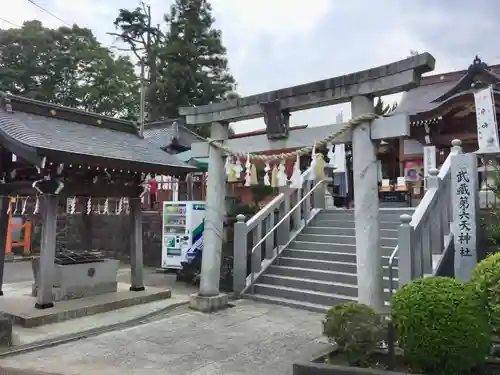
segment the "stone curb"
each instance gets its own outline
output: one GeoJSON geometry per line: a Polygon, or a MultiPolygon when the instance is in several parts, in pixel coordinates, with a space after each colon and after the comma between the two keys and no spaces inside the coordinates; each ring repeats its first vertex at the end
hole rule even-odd
{"type": "Polygon", "coordinates": [[[13,263],[30,261],[35,257],[33,256],[6,256],[5,259],[5,263],[13,263]]]}
{"type": "Polygon", "coordinates": [[[158,310],[123,322],[115,323],[70,334],[67,334],[56,337],[27,344],[18,345],[0,352],[0,359],[56,346],[107,333],[127,328],[129,328],[146,324],[167,314],[180,307],[189,305],[189,301],[181,301],[158,310]]]}

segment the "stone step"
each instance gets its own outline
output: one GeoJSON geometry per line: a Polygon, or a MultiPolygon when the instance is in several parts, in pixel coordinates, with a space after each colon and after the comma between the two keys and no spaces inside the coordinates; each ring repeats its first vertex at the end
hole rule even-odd
{"type": "Polygon", "coordinates": [[[310,290],[305,290],[282,286],[270,285],[257,283],[254,287],[254,293],[267,296],[288,299],[317,305],[330,306],[347,302],[356,301],[357,298],[330,293],[326,293],[310,290]]]}
{"type": "MultiPolygon", "coordinates": [[[[332,235],[351,236],[355,236],[355,227],[347,228],[314,224],[311,224],[305,228],[302,233],[307,234],[319,234],[332,235]]],[[[380,228],[380,236],[386,238],[398,238],[398,229],[394,228],[388,229],[384,229],[380,228]]]]}
{"type": "Polygon", "coordinates": [[[326,313],[330,306],[316,304],[300,301],[278,297],[274,297],[266,295],[256,294],[245,294],[242,298],[250,299],[254,301],[276,305],[284,306],[294,308],[315,312],[322,313],[326,313]]]}
{"type": "MultiPolygon", "coordinates": [[[[318,214],[319,217],[324,219],[335,220],[347,219],[348,218],[354,220],[354,210],[324,210],[318,214]]],[[[413,215],[414,210],[400,209],[402,210],[381,210],[379,216],[379,220],[384,221],[388,221],[398,223],[400,223],[400,216],[403,214],[413,215]]]]}
{"type": "MultiPolygon", "coordinates": [[[[299,267],[294,267],[279,265],[271,265],[266,271],[265,275],[269,275],[290,277],[308,279],[344,284],[357,285],[357,277],[356,273],[316,269],[299,267]]],[[[388,277],[384,277],[383,284],[385,288],[389,288],[389,281],[388,277]]],[[[397,285],[398,280],[397,277],[397,266],[394,270],[395,277],[394,278],[394,285],[397,285]]]]}
{"type": "MultiPolygon", "coordinates": [[[[305,249],[292,248],[294,249],[286,248],[281,255],[283,257],[320,260],[329,261],[334,261],[352,263],[356,263],[356,256],[355,252],[344,252],[324,251],[305,249]]],[[[390,255],[386,256],[382,256],[382,265],[388,265],[390,255]]],[[[395,259],[395,265],[397,265],[397,259],[395,259]]]]}
{"type": "MultiPolygon", "coordinates": [[[[309,226],[318,227],[331,227],[342,228],[355,229],[354,217],[341,219],[334,219],[332,220],[328,218],[323,218],[320,213],[312,220],[309,226]]],[[[379,227],[381,230],[386,229],[398,229],[400,224],[399,220],[396,222],[388,221],[379,221],[379,227]]]]}
{"type": "Polygon", "coordinates": [[[258,283],[261,284],[286,287],[303,290],[308,290],[325,293],[335,294],[343,296],[356,297],[358,292],[356,284],[348,284],[318,280],[277,275],[265,274],[259,278],[258,283]]]}
{"type": "MultiPolygon", "coordinates": [[[[348,244],[326,243],[318,242],[302,241],[294,240],[287,249],[309,250],[326,251],[344,253],[349,253],[356,254],[356,244],[348,244]]],[[[380,248],[382,256],[390,256],[394,250],[395,246],[394,247],[386,246],[381,246],[380,248]]]]}
{"type": "Polygon", "coordinates": [[[326,270],[343,272],[350,273],[356,273],[356,263],[348,262],[344,262],[328,261],[311,259],[303,258],[295,258],[280,256],[277,260],[277,264],[280,265],[292,267],[298,267],[314,269],[326,270]]]}
{"type": "MultiPolygon", "coordinates": [[[[324,234],[312,234],[300,233],[295,240],[299,241],[320,243],[335,244],[355,244],[355,236],[330,235],[324,234]]],[[[389,247],[396,247],[398,244],[398,238],[392,238],[380,237],[380,246],[389,247]]]]}
{"type": "MultiPolygon", "coordinates": [[[[357,268],[356,263],[350,262],[328,261],[321,260],[300,258],[290,257],[285,257],[281,256],[276,260],[276,265],[291,267],[295,267],[302,268],[324,270],[356,274],[357,268]]],[[[383,264],[383,275],[388,277],[388,266],[383,264]]],[[[394,277],[397,277],[398,272],[396,266],[393,270],[394,277]]]]}

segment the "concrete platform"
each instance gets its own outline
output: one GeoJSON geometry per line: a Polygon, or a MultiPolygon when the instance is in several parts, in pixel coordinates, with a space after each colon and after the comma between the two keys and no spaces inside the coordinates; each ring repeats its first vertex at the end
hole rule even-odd
{"type": "Polygon", "coordinates": [[[5,285],[4,290],[5,295],[0,298],[0,312],[6,315],[12,319],[14,324],[27,328],[65,321],[71,319],[83,317],[118,309],[169,298],[171,297],[171,290],[164,288],[147,287],[145,291],[133,292],[129,291],[129,284],[123,283],[118,283],[118,292],[67,301],[56,302],[54,307],[49,309],[39,310],[34,308],[35,298],[31,296],[31,282],[23,282],[5,285]]]}

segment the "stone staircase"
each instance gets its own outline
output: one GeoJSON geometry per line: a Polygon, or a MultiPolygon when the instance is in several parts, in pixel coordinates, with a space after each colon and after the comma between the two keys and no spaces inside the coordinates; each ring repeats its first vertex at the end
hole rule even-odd
{"type": "MultiPolygon", "coordinates": [[[[244,297],[266,302],[322,312],[333,305],[349,301],[357,301],[357,286],[354,211],[342,209],[328,209],[321,211],[255,282],[253,286],[244,297]]],[[[414,209],[381,209],[380,232],[384,272],[384,286],[388,295],[389,291],[388,262],[390,256],[398,242],[398,228],[400,224],[400,215],[407,213],[411,215],[414,209]]],[[[397,260],[394,269],[394,285],[397,281],[397,260]]]]}

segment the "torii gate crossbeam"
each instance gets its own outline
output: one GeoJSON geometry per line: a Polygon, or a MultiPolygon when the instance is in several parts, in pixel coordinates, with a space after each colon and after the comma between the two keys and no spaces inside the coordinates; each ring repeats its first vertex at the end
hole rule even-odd
{"type": "MultiPolygon", "coordinates": [[[[374,112],[373,97],[404,91],[419,85],[421,75],[434,69],[435,60],[430,54],[424,53],[394,63],[347,75],[251,96],[198,107],[180,108],[180,114],[185,116],[187,124],[211,124],[211,136],[213,140],[224,141],[224,145],[235,151],[255,152],[279,148],[311,146],[310,138],[320,141],[319,135],[328,127],[308,128],[302,134],[302,140],[297,140],[298,136],[285,132],[282,139],[277,141],[260,139],[228,140],[229,122],[245,120],[264,116],[262,104],[271,102],[278,103],[281,110],[289,112],[351,101],[352,117],[374,112]]],[[[379,310],[383,309],[382,271],[379,230],[378,175],[375,139],[385,139],[409,135],[408,118],[402,115],[362,123],[333,142],[337,143],[352,140],[355,206],[356,250],[358,281],[358,301],[379,310]]],[[[220,265],[221,259],[221,237],[223,229],[225,190],[224,154],[218,147],[206,144],[193,145],[193,157],[210,155],[207,186],[207,207],[200,289],[198,294],[191,296],[191,307],[206,312],[225,307],[228,298],[219,292],[220,265]]],[[[269,134],[271,126],[267,122],[269,134]]]]}

